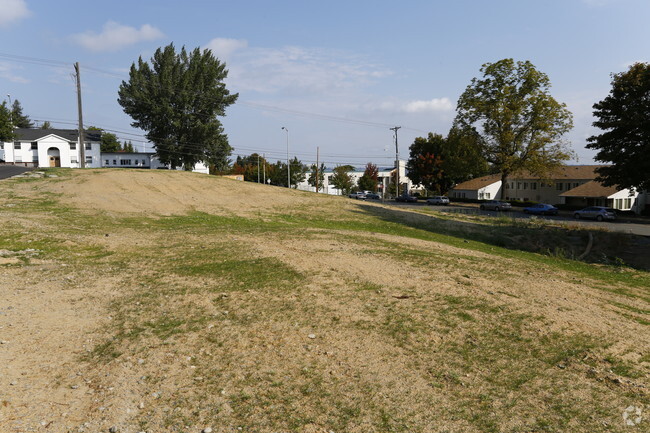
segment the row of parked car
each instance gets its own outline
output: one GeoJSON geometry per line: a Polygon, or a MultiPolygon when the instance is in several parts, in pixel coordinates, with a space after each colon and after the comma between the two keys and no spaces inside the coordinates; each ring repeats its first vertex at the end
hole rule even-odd
{"type": "MultiPolygon", "coordinates": [[[[583,219],[593,219],[599,221],[612,221],[616,220],[616,211],[612,208],[600,206],[591,206],[583,209],[574,211],[573,215],[576,220],[583,219]]],[[[552,205],[542,203],[523,208],[523,212],[527,214],[536,215],[557,215],[559,211],[558,208],[552,205]]],[[[483,203],[479,206],[481,210],[508,211],[512,209],[511,203],[496,200],[492,200],[483,203]]]]}
{"type": "MultiPolygon", "coordinates": [[[[592,206],[575,211],[573,215],[576,220],[581,219],[593,219],[599,221],[612,221],[616,220],[616,211],[612,208],[600,206],[592,206]]],[[[552,205],[539,203],[523,208],[524,213],[532,215],[558,215],[559,209],[552,205]]],[[[508,202],[496,200],[491,200],[480,203],[480,210],[504,211],[508,211],[512,210],[512,205],[508,202]]],[[[361,199],[380,199],[381,197],[375,193],[366,191],[348,194],[350,198],[361,199]]],[[[448,197],[444,196],[435,196],[427,199],[427,205],[449,205],[450,201],[448,197]]],[[[418,197],[408,194],[404,194],[396,197],[395,201],[401,202],[414,203],[418,201],[418,197]]]]}

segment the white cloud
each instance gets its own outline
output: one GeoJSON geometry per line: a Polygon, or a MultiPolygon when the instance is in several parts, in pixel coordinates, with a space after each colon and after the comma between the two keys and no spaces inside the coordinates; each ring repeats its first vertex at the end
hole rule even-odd
{"type": "Polygon", "coordinates": [[[0,0],[0,27],[6,27],[12,23],[17,21],[30,15],[31,13],[27,7],[26,1],[22,0],[0,0]]]}
{"type": "Polygon", "coordinates": [[[215,56],[221,60],[229,59],[232,53],[239,50],[247,48],[248,44],[246,40],[223,38],[214,38],[204,47],[211,50],[215,56]]]}
{"type": "Polygon", "coordinates": [[[274,49],[258,48],[249,48],[231,52],[232,58],[228,64],[230,73],[229,80],[237,90],[253,91],[267,94],[302,95],[328,95],[355,90],[371,85],[380,78],[390,75],[388,71],[373,64],[365,58],[345,52],[314,48],[305,48],[292,46],[274,49]]]}
{"type": "Polygon", "coordinates": [[[447,113],[455,111],[455,104],[447,97],[443,97],[441,98],[434,98],[430,100],[419,100],[403,102],[404,101],[385,101],[380,103],[370,104],[366,104],[365,109],[370,110],[377,110],[386,112],[408,114],[431,113],[447,113]]]}
{"type": "Polygon", "coordinates": [[[11,65],[7,64],[0,63],[0,78],[2,78],[11,81],[11,82],[25,84],[29,82],[29,80],[21,76],[15,74],[13,71],[14,68],[11,65]]]}
{"type": "Polygon", "coordinates": [[[139,29],[119,24],[113,21],[109,21],[104,25],[101,33],[97,33],[90,31],[74,35],[71,37],[74,42],[92,51],[98,52],[107,51],[116,51],[124,47],[135,44],[142,41],[152,41],[164,37],[162,31],[148,24],[144,24],[139,29]]]}
{"type": "Polygon", "coordinates": [[[403,109],[406,113],[437,112],[445,112],[452,111],[455,109],[454,105],[450,99],[446,97],[441,98],[436,98],[429,100],[422,100],[412,101],[404,104],[403,109]]]}

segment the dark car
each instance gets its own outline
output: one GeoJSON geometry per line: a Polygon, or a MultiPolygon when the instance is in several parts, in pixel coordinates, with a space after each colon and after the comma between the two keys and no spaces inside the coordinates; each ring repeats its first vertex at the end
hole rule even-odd
{"type": "Polygon", "coordinates": [[[369,199],[377,200],[381,199],[381,196],[379,194],[375,193],[368,193],[367,195],[366,193],[366,198],[369,199]]]}
{"type": "Polygon", "coordinates": [[[558,209],[554,206],[547,204],[536,204],[529,207],[524,208],[522,212],[533,215],[558,215],[558,209]]]}
{"type": "Polygon", "coordinates": [[[399,202],[403,202],[414,203],[418,201],[417,197],[413,196],[409,194],[403,194],[399,196],[394,199],[399,202]]]}
{"type": "Polygon", "coordinates": [[[509,203],[496,200],[492,200],[484,202],[480,205],[480,209],[483,210],[506,211],[508,211],[512,209],[512,205],[509,203]]]}
{"type": "Polygon", "coordinates": [[[601,206],[591,206],[574,212],[574,218],[577,219],[585,218],[594,219],[598,221],[603,221],[605,220],[612,221],[616,220],[616,212],[613,208],[609,208],[601,206]]]}

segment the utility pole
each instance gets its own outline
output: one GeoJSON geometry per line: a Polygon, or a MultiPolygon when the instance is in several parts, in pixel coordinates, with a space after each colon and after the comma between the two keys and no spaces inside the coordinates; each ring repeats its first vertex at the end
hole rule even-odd
{"type": "Polygon", "coordinates": [[[394,131],[395,137],[396,159],[396,196],[400,196],[399,186],[400,188],[399,177],[399,161],[398,140],[398,130],[402,127],[398,126],[393,127],[389,129],[394,131]]]}
{"type": "Polygon", "coordinates": [[[258,172],[257,175],[257,182],[259,185],[260,181],[260,157],[258,153],[257,158],[258,172]]]}
{"type": "Polygon", "coordinates": [[[266,161],[265,154],[263,154],[263,163],[264,161],[263,168],[263,179],[265,186],[266,184],[266,176],[265,171],[266,161]]]}
{"type": "Polygon", "coordinates": [[[315,181],[316,187],[316,193],[320,192],[319,191],[319,148],[317,145],[317,149],[316,168],[316,177],[315,181]]]}
{"type": "Polygon", "coordinates": [[[283,125],[282,129],[286,131],[287,154],[287,170],[288,188],[291,188],[290,171],[289,149],[289,130],[285,127],[283,125]]]}
{"type": "Polygon", "coordinates": [[[81,168],[85,168],[85,141],[83,125],[82,110],[81,83],[80,85],[80,71],[79,64],[77,61],[74,65],[76,76],[77,93],[78,111],[78,123],[79,137],[80,155],[80,159],[79,163],[81,168]]]}

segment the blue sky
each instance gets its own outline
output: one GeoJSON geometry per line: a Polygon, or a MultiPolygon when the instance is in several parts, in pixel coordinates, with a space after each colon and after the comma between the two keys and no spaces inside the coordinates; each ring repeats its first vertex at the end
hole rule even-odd
{"type": "Polygon", "coordinates": [[[609,94],[611,74],[623,71],[634,61],[648,61],[650,2],[646,0],[405,0],[401,2],[379,0],[315,1],[184,1],[151,0],[96,2],[65,0],[0,0],[0,92],[21,101],[25,113],[33,119],[48,120],[56,127],[74,129],[77,115],[72,63],[79,62],[82,70],[84,123],[118,131],[120,139],[131,139],[137,147],[147,146],[116,102],[119,83],[128,76],[128,68],[140,55],[147,61],[158,47],[168,45],[210,48],[229,68],[228,88],[240,96],[222,121],[236,154],[265,153],[271,161],[286,157],[286,135],[281,126],[289,129],[290,153],[309,163],[315,160],[317,146],[327,166],[346,163],[362,165],[370,161],[386,167],[395,156],[391,126],[399,126],[400,155],[405,158],[414,139],[431,131],[446,135],[454,118],[456,101],[483,64],[509,57],[529,61],[551,78],[553,96],[573,111],[575,128],[567,137],[582,164],[591,163],[594,152],[584,149],[585,139],[593,133],[592,105],[609,94]]]}

